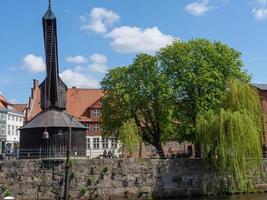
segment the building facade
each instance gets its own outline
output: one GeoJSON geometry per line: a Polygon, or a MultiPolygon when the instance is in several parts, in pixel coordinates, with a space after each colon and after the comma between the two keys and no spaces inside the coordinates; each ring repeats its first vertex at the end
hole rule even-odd
{"type": "Polygon", "coordinates": [[[267,158],[267,84],[254,84],[254,87],[256,87],[259,93],[261,103],[262,107],[263,116],[264,130],[264,139],[263,154],[264,158],[267,158]]]}
{"type": "Polygon", "coordinates": [[[3,108],[0,108],[0,155],[2,158],[2,154],[3,155],[5,151],[6,137],[6,128],[7,114],[7,110],[3,108]]]}
{"type": "Polygon", "coordinates": [[[19,128],[23,125],[24,121],[26,104],[12,104],[7,101],[3,96],[0,96],[0,155],[1,157],[5,154],[11,153],[15,151],[15,150],[19,148],[20,134],[19,128]]]}
{"type": "MultiPolygon", "coordinates": [[[[121,150],[121,144],[117,141],[115,137],[103,137],[102,133],[101,124],[101,100],[104,94],[103,90],[97,89],[85,89],[73,87],[68,89],[66,93],[66,100],[67,104],[66,107],[66,111],[85,126],[87,128],[86,135],[86,157],[91,158],[98,157],[103,155],[105,151],[119,158],[122,155],[121,150]]],[[[37,80],[33,80],[33,86],[31,90],[31,93],[26,111],[26,121],[33,119],[37,114],[41,112],[40,103],[40,88],[38,87],[39,83],[37,80]]]]}
{"type": "Polygon", "coordinates": [[[12,153],[14,151],[19,148],[20,136],[20,132],[19,128],[23,126],[24,118],[24,113],[20,112],[17,111],[12,108],[11,108],[7,110],[6,129],[6,150],[12,153]]]}

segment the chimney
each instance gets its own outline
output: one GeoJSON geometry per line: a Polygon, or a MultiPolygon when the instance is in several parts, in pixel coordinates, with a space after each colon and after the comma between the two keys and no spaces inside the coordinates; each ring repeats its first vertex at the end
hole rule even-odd
{"type": "Polygon", "coordinates": [[[34,79],[33,82],[33,88],[35,88],[39,86],[39,84],[38,80],[34,79]]]}

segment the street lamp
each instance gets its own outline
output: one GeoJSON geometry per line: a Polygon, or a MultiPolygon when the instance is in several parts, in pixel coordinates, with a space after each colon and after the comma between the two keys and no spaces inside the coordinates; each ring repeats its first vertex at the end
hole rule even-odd
{"type": "Polygon", "coordinates": [[[69,131],[68,145],[66,151],[66,158],[65,173],[65,177],[64,194],[64,200],[68,200],[68,180],[69,170],[71,166],[70,165],[70,158],[71,144],[72,128],[72,121],[73,117],[70,115],[67,116],[70,118],[69,131]]]}

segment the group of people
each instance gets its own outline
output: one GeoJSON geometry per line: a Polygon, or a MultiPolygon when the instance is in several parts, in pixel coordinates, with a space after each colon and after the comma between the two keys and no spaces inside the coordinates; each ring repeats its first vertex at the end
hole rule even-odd
{"type": "Polygon", "coordinates": [[[104,157],[102,158],[115,158],[116,157],[115,154],[115,149],[111,150],[110,148],[107,152],[107,149],[105,149],[102,156],[104,157]]]}

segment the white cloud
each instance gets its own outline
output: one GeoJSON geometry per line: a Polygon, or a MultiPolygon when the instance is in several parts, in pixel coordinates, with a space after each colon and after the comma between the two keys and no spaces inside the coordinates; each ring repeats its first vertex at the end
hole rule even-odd
{"type": "Polygon", "coordinates": [[[105,73],[108,69],[106,65],[107,59],[107,57],[101,54],[95,53],[90,56],[90,59],[93,63],[89,65],[89,69],[90,69],[97,72],[101,73],[105,73]]]}
{"type": "Polygon", "coordinates": [[[73,86],[81,88],[98,88],[99,86],[99,82],[79,72],[75,72],[70,69],[68,69],[64,71],[60,74],[60,76],[65,83],[70,87],[74,87],[73,86]]]}
{"type": "Polygon", "coordinates": [[[254,8],[253,7],[252,12],[257,20],[263,20],[267,18],[267,8],[254,8]]]}
{"type": "Polygon", "coordinates": [[[74,67],[74,71],[77,72],[84,72],[88,70],[80,65],[78,65],[74,67]]]}
{"type": "Polygon", "coordinates": [[[45,71],[46,70],[45,63],[42,57],[33,55],[34,54],[29,54],[23,58],[23,68],[26,69],[30,72],[36,73],[45,71]]]}
{"type": "Polygon", "coordinates": [[[267,19],[267,0],[258,0],[254,1],[254,7],[252,8],[252,12],[254,16],[257,20],[263,20],[267,19]]]}
{"type": "Polygon", "coordinates": [[[187,5],[186,4],[185,10],[191,14],[197,16],[203,15],[204,14],[208,11],[214,8],[213,6],[209,5],[209,0],[201,0],[203,1],[198,1],[191,3],[187,5]]]}
{"type": "Polygon", "coordinates": [[[176,38],[170,35],[166,35],[161,32],[157,27],[142,29],[138,27],[135,27],[124,26],[116,28],[115,28],[109,33],[105,36],[112,39],[112,41],[110,44],[115,51],[123,53],[136,53],[141,52],[152,53],[169,44],[174,40],[179,38],[176,38]]]}
{"type": "Polygon", "coordinates": [[[70,56],[66,58],[67,61],[74,64],[82,64],[86,63],[86,58],[84,56],[80,55],[75,55],[77,56],[70,56]]]}
{"type": "Polygon", "coordinates": [[[90,14],[90,18],[89,23],[85,23],[87,21],[87,17],[83,16],[80,16],[81,21],[84,22],[84,23],[81,27],[82,30],[92,30],[96,32],[97,33],[105,33],[107,32],[107,28],[112,26],[115,22],[119,20],[120,16],[116,13],[110,10],[108,10],[104,8],[93,8],[90,14]]]}

